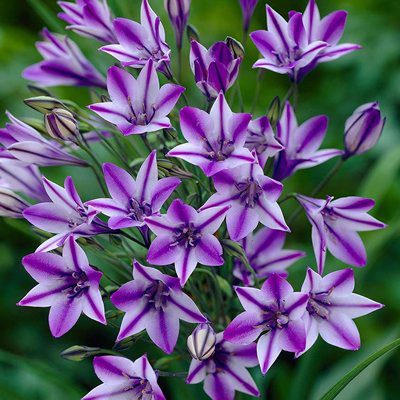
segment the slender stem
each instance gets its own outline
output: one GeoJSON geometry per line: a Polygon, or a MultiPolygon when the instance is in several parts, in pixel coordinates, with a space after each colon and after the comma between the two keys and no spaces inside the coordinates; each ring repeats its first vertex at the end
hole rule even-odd
{"type": "Polygon", "coordinates": [[[291,199],[295,199],[296,197],[296,193],[291,193],[289,194],[278,201],[278,204],[282,204],[291,199]]]}
{"type": "Polygon", "coordinates": [[[144,143],[150,152],[153,150],[149,141],[147,137],[147,134],[143,133],[145,134],[141,134],[141,137],[144,143]]]}
{"type": "Polygon", "coordinates": [[[256,85],[254,99],[252,104],[251,113],[253,114],[257,105],[261,90],[261,85],[264,74],[264,71],[261,69],[259,69],[257,75],[256,81],[256,85]]]}
{"type": "MultiPolygon", "coordinates": [[[[182,86],[180,82],[175,78],[168,64],[164,62],[164,66],[166,70],[167,71],[169,76],[168,77],[171,81],[178,85],[182,86]]],[[[189,102],[185,92],[182,93],[182,94],[184,101],[187,107],[189,104],[189,102]]]]}
{"type": "Polygon", "coordinates": [[[148,246],[139,240],[137,239],[133,236],[127,233],[128,232],[121,231],[121,235],[122,235],[127,238],[136,243],[147,249],[148,247],[148,246]]]}
{"type": "Polygon", "coordinates": [[[187,372],[173,372],[161,371],[157,370],[157,374],[160,376],[167,377],[185,377],[187,376],[187,372]]]}
{"type": "Polygon", "coordinates": [[[178,80],[181,81],[182,81],[182,68],[183,64],[182,51],[182,46],[178,47],[178,52],[177,50],[178,56],[178,80]]]}

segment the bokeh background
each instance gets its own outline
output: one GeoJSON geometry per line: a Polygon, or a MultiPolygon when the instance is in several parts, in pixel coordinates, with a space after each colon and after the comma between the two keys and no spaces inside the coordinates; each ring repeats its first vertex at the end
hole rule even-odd
{"type": "MultiPolygon", "coordinates": [[[[337,61],[320,66],[300,86],[298,113],[300,121],[321,113],[329,115],[330,125],[324,147],[342,147],[344,120],[362,103],[378,100],[388,120],[383,137],[378,146],[363,156],[348,161],[322,194],[368,196],[377,201],[373,214],[390,225],[386,230],[363,234],[369,257],[367,267],[357,271],[357,292],[385,304],[385,309],[356,321],[362,337],[362,349],[355,353],[342,351],[320,341],[298,361],[289,354],[283,355],[265,378],[254,372],[263,399],[286,400],[316,399],[352,367],[376,349],[400,336],[400,207],[400,115],[400,2],[393,0],[338,0],[329,2],[321,0],[319,6],[323,15],[335,9],[345,9],[350,12],[344,41],[363,44],[363,50],[337,61]]],[[[75,363],[61,359],[59,354],[64,349],[75,344],[112,346],[116,333],[112,327],[105,328],[85,318],[81,319],[74,329],[58,341],[52,338],[47,325],[47,309],[18,308],[15,304],[34,284],[20,264],[22,256],[34,250],[39,245],[24,224],[0,218],[0,400],[76,400],[98,383],[89,360],[75,363]]],[[[23,68],[40,59],[34,47],[40,29],[45,25],[54,30],[63,30],[63,24],[56,19],[57,5],[53,0],[16,0],[1,2],[0,23],[0,110],[11,110],[17,116],[37,116],[23,105],[22,100],[30,95],[21,76],[23,68]]],[[[241,39],[241,15],[237,0],[192,0],[191,22],[199,30],[202,42],[207,46],[230,35],[241,39]]],[[[399,398],[400,352],[380,359],[359,376],[338,398],[344,400],[386,400],[399,398]]],[[[305,264],[314,264],[310,240],[310,226],[303,215],[293,225],[288,247],[307,250],[308,258],[291,267],[292,281],[298,289],[305,273],[305,264]]],[[[287,192],[296,191],[307,194],[321,181],[335,161],[331,161],[319,167],[296,174],[286,185],[287,192]]],[[[289,84],[286,77],[266,72],[255,114],[261,115],[275,95],[285,95],[289,84]]],[[[250,68],[258,54],[250,40],[246,46],[246,57],[241,69],[240,82],[246,106],[251,107],[254,93],[256,72],[250,68]]],[[[72,174],[84,199],[97,194],[93,177],[73,168],[45,169],[46,174],[60,183],[67,174],[72,174]]],[[[206,399],[199,385],[189,387],[177,378],[160,378],[169,399],[206,399]]],[[[71,33],[71,37],[79,43],[87,56],[104,70],[115,60],[97,51],[97,44],[71,33]]],[[[139,0],[109,0],[116,15],[138,19],[139,0]]],[[[91,102],[86,90],[58,89],[52,92],[61,97],[70,97],[83,106],[91,102]]],[[[306,4],[304,0],[271,0],[270,5],[283,13],[292,9],[303,10],[306,4]]],[[[265,24],[264,1],[260,1],[252,23],[252,30],[264,28],[265,24]]],[[[169,43],[173,44],[172,34],[161,0],[151,0],[152,5],[161,15],[168,32],[169,43]]],[[[129,349],[127,356],[135,357],[149,350],[142,344],[129,349]]],[[[193,88],[193,79],[186,64],[184,83],[193,88]]],[[[331,269],[345,267],[329,256],[327,266],[331,269]]],[[[289,201],[283,206],[289,214],[295,206],[289,201]]],[[[194,88],[190,91],[200,105],[201,97],[194,88]]],[[[175,370],[185,370],[187,364],[176,363],[175,370]]],[[[153,359],[159,357],[159,353],[150,353],[153,359]]],[[[2,124],[5,119],[3,113],[0,117],[2,124]]]]}

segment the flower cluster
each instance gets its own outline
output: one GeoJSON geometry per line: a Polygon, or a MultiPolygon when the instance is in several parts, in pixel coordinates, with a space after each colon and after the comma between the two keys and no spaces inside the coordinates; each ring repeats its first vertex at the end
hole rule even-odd
{"type": "MultiPolygon", "coordinates": [[[[124,18],[115,18],[106,0],[78,0],[74,2],[59,2],[67,28],[82,36],[105,44],[100,50],[112,56],[106,80],[68,37],[42,30],[44,40],[36,45],[44,60],[26,69],[22,76],[40,86],[84,86],[101,91],[96,101],[83,110],[73,102],[54,98],[49,94],[25,100],[26,104],[43,114],[43,118],[23,122],[7,112],[10,122],[0,132],[0,216],[25,219],[43,239],[35,253],[25,256],[21,263],[37,284],[17,305],[50,308],[49,323],[52,335],[59,338],[74,327],[82,313],[99,323],[116,325],[115,347],[92,352],[89,347],[82,348],[84,356],[97,355],[92,364],[102,384],[86,395],[85,400],[116,398],[159,400],[166,398],[156,380],[175,373],[161,370],[164,363],[142,356],[134,362],[117,354],[148,337],[171,364],[173,352],[187,342],[187,372],[183,373],[188,384],[204,383],[204,392],[213,400],[234,400],[236,390],[256,397],[260,393],[248,369],[258,365],[265,375],[283,350],[302,356],[320,336],[331,345],[354,351],[360,347],[360,335],[353,320],[383,306],[354,292],[354,271],[349,267],[326,274],[327,252],[349,266],[362,267],[367,263],[366,251],[358,232],[385,228],[384,224],[368,214],[375,201],[361,197],[317,198],[328,179],[311,194],[283,194],[287,181],[301,169],[312,168],[338,157],[337,171],[342,163],[374,147],[386,123],[376,102],[359,107],[345,124],[344,149],[320,149],[328,130],[328,116],[319,114],[299,124],[296,115],[297,103],[292,89],[283,103],[276,99],[266,116],[233,111],[226,94],[232,86],[239,92],[238,79],[244,53],[242,45],[231,37],[207,47],[191,36],[188,65],[194,74],[193,87],[205,96],[205,108],[187,98],[173,72],[174,58],[160,18],[146,0],[142,0],[140,22],[124,18]],[[304,251],[283,248],[298,211],[304,210],[311,226],[316,271],[304,267],[305,280],[299,292],[289,282],[289,267],[306,256],[304,251]],[[97,192],[84,202],[69,175],[62,186],[41,175],[40,167],[73,166],[77,187],[83,190],[82,177],[75,174],[75,169],[90,183],[89,170],[94,174],[97,192]],[[294,201],[293,216],[284,215],[282,202],[294,201]],[[197,325],[191,335],[180,321],[197,325]],[[100,161],[97,154],[101,145],[108,158],[100,161]],[[233,302],[235,293],[243,309],[233,302]],[[120,66],[111,66],[118,59],[120,66]]],[[[310,0],[304,14],[292,11],[287,21],[267,5],[267,29],[249,34],[262,56],[253,66],[288,75],[294,88],[318,64],[336,59],[358,49],[358,45],[338,43],[343,33],[347,14],[339,10],[321,19],[315,0],[310,0]]],[[[190,0],[165,0],[165,8],[174,29],[179,62],[184,62],[181,52],[191,4],[190,0]]],[[[239,1],[243,12],[243,31],[247,34],[257,1],[239,1]]]]}

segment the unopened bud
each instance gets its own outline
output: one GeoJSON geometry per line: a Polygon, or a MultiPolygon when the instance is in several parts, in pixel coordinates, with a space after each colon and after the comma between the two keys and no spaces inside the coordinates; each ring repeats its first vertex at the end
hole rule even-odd
{"type": "Polygon", "coordinates": [[[90,347],[84,346],[75,345],[65,350],[60,354],[62,358],[72,361],[78,362],[84,360],[84,359],[97,354],[101,353],[101,349],[99,348],[90,347]]]}
{"type": "Polygon", "coordinates": [[[371,149],[378,141],[382,133],[387,118],[382,118],[378,102],[376,102],[366,104],[356,109],[352,116],[346,121],[344,141],[345,143],[345,152],[344,159],[348,158],[356,154],[361,154],[371,149]]]}
{"type": "Polygon", "coordinates": [[[234,58],[243,58],[245,54],[245,51],[243,45],[237,40],[232,37],[228,36],[225,40],[226,45],[227,45],[233,54],[234,56],[234,58]]]}
{"type": "Polygon", "coordinates": [[[22,213],[26,208],[30,206],[26,201],[16,194],[11,190],[6,188],[0,187],[0,216],[15,218],[23,218],[22,213]]]}
{"type": "Polygon", "coordinates": [[[186,30],[187,37],[190,43],[193,39],[194,40],[198,42],[200,41],[200,37],[198,32],[196,28],[193,25],[189,24],[188,23],[186,30]]]}
{"type": "Polygon", "coordinates": [[[46,114],[57,108],[64,108],[64,104],[59,100],[55,98],[47,96],[37,96],[39,97],[34,97],[23,100],[25,104],[39,112],[46,114]]]}
{"type": "Polygon", "coordinates": [[[202,361],[208,359],[213,354],[215,350],[216,340],[216,336],[215,332],[209,324],[204,323],[199,325],[187,339],[187,346],[190,353],[193,358],[197,360],[202,361]]]}
{"type": "Polygon", "coordinates": [[[267,116],[270,122],[271,126],[275,127],[280,117],[281,104],[280,100],[278,96],[276,96],[272,101],[269,107],[267,112],[267,116]]]}
{"type": "Polygon", "coordinates": [[[161,159],[156,162],[160,171],[161,172],[166,176],[173,176],[184,179],[189,179],[193,177],[193,176],[190,172],[186,171],[179,167],[171,161],[169,160],[161,159]]]}
{"type": "Polygon", "coordinates": [[[47,131],[50,136],[56,139],[60,139],[64,141],[75,141],[79,134],[77,123],[73,115],[70,111],[61,108],[53,109],[51,113],[45,115],[45,126],[47,131]]]}

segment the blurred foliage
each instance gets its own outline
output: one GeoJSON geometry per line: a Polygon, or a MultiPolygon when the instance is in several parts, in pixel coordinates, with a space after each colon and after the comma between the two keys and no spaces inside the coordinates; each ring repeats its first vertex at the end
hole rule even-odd
{"type": "MultiPolygon", "coordinates": [[[[330,117],[330,126],[324,147],[342,146],[344,122],[357,106],[377,99],[388,120],[383,137],[378,146],[366,155],[349,160],[321,195],[333,194],[337,197],[356,194],[376,198],[375,216],[389,224],[388,229],[363,234],[370,261],[365,269],[357,271],[357,292],[385,304],[385,309],[357,321],[363,344],[360,352],[352,353],[328,346],[322,341],[297,361],[291,354],[284,354],[264,378],[256,371],[255,377],[262,392],[262,398],[293,400],[316,399],[355,365],[375,350],[399,336],[400,304],[400,248],[398,239],[400,228],[400,178],[400,120],[400,31],[399,26],[400,2],[393,0],[338,0],[334,2],[319,1],[322,15],[341,7],[349,12],[345,41],[363,44],[363,50],[331,63],[320,66],[301,84],[298,111],[299,121],[323,113],[330,117]]],[[[105,328],[83,317],[74,329],[60,340],[52,339],[47,324],[48,309],[19,308],[14,305],[34,284],[20,264],[21,257],[35,249],[37,242],[17,223],[0,219],[0,392],[0,400],[75,400],[98,384],[89,359],[77,364],[61,359],[58,353],[75,343],[93,346],[112,347],[116,334],[112,326],[105,328]]],[[[32,7],[35,2],[54,16],[46,21],[53,28],[58,9],[55,0],[22,1],[15,2],[3,1],[0,16],[0,109],[8,109],[18,116],[34,115],[20,101],[29,95],[25,83],[20,74],[24,67],[40,59],[34,47],[38,32],[45,23],[32,7]]],[[[241,40],[241,20],[240,9],[236,0],[192,0],[191,22],[199,30],[202,42],[207,46],[230,35],[241,40]]],[[[400,353],[383,358],[365,370],[338,398],[342,400],[398,400],[400,353]]],[[[292,267],[291,281],[299,288],[306,266],[314,263],[310,241],[310,227],[304,215],[293,224],[288,247],[307,250],[308,258],[292,267]]],[[[245,59],[241,69],[240,83],[247,110],[251,107],[258,73],[250,68],[257,56],[257,49],[247,40],[245,59]]],[[[284,186],[287,193],[294,191],[309,194],[333,165],[333,161],[313,169],[300,172],[284,186]]],[[[285,96],[289,83],[286,77],[266,72],[262,84],[261,96],[255,114],[262,115],[275,95],[285,96]]],[[[94,178],[73,168],[52,169],[44,172],[59,182],[69,173],[73,176],[84,199],[95,194],[94,178]]],[[[206,399],[199,385],[189,387],[176,378],[160,378],[169,399],[179,400],[187,398],[206,399]]],[[[89,58],[103,71],[115,61],[96,50],[98,44],[71,34],[89,58]]],[[[138,19],[140,0],[110,0],[116,15],[138,19]]],[[[90,97],[84,89],[58,88],[53,90],[58,96],[71,98],[83,106],[90,104],[90,97]]],[[[303,10],[306,1],[272,0],[270,5],[284,14],[293,8],[303,10]]],[[[158,360],[163,354],[138,344],[126,353],[132,358],[148,351],[152,362],[158,360]]],[[[186,64],[184,83],[190,86],[189,93],[200,106],[203,100],[193,84],[193,78],[186,64]]],[[[174,39],[161,0],[152,0],[152,4],[162,17],[171,45],[174,39]]],[[[253,20],[252,30],[265,27],[264,1],[260,1],[253,20]]],[[[171,370],[184,371],[188,364],[175,361],[171,370]]],[[[329,269],[344,267],[329,256],[327,262],[329,269]]],[[[285,212],[290,213],[296,205],[284,203],[285,212]]]]}

